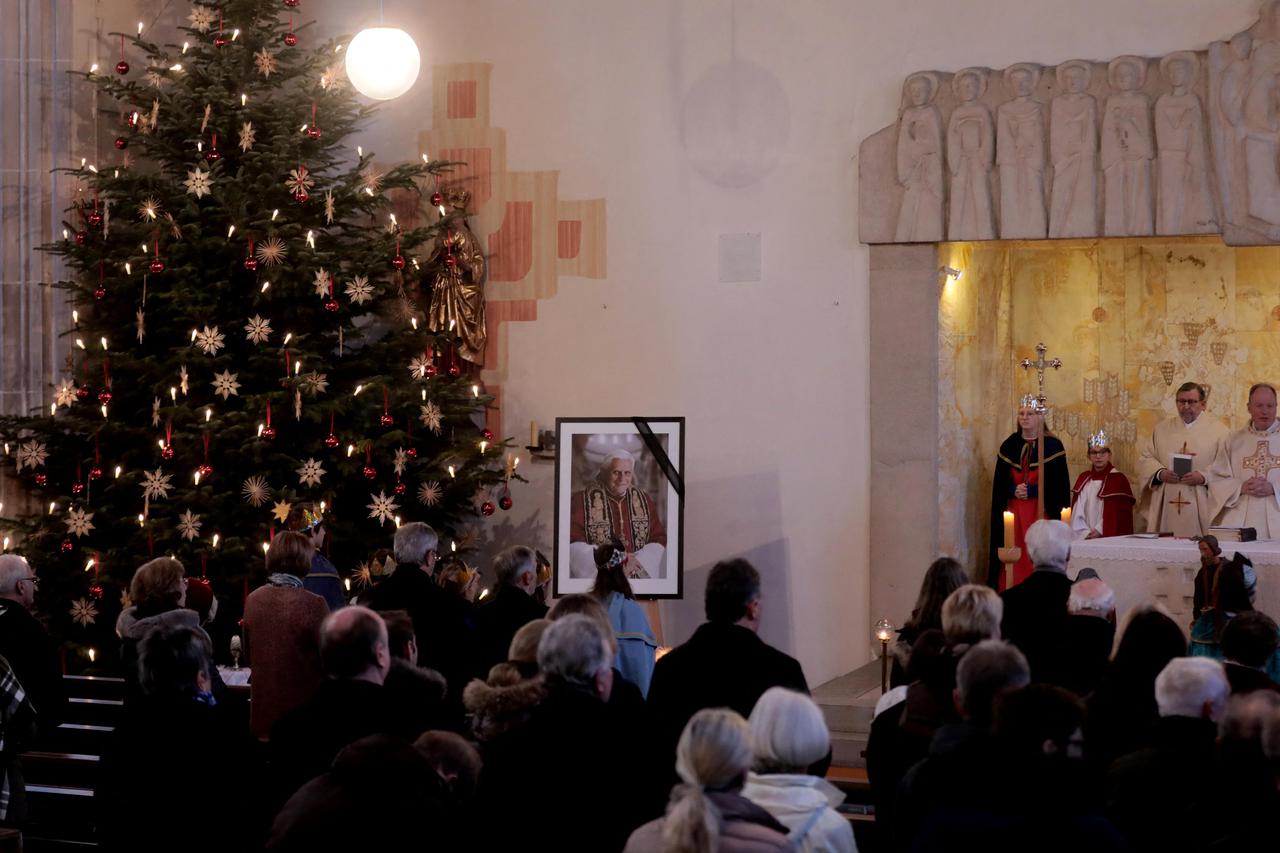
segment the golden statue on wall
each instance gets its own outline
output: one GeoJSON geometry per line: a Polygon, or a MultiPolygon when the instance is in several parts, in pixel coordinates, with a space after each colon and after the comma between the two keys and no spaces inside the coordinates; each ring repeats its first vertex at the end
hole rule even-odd
{"type": "Polygon", "coordinates": [[[426,278],[430,285],[430,300],[426,324],[433,331],[449,335],[456,341],[456,356],[482,367],[487,337],[484,286],[486,263],[479,241],[466,224],[465,217],[471,194],[463,188],[454,186],[443,190],[443,203],[456,218],[445,228],[428,258],[426,278]]]}

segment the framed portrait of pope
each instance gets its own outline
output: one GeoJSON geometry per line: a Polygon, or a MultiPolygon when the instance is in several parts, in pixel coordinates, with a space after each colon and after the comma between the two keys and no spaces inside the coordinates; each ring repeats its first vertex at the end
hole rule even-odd
{"type": "Polygon", "coordinates": [[[684,462],[684,418],[557,418],[557,437],[555,519],[554,595],[590,592],[598,570],[597,559],[621,564],[636,598],[676,598],[682,595],[682,542],[684,462]]]}

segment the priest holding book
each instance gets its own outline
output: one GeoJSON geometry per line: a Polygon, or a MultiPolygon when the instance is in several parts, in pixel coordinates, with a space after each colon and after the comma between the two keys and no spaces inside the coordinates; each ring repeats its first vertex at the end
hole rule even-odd
{"type": "Polygon", "coordinates": [[[1158,423],[1140,455],[1137,469],[1143,488],[1140,506],[1145,507],[1147,531],[1166,533],[1188,538],[1206,534],[1221,506],[1219,492],[1210,490],[1213,483],[1230,479],[1230,467],[1226,451],[1229,434],[1225,425],[1205,413],[1206,397],[1204,388],[1196,382],[1186,382],[1178,388],[1175,398],[1177,414],[1158,423]]]}

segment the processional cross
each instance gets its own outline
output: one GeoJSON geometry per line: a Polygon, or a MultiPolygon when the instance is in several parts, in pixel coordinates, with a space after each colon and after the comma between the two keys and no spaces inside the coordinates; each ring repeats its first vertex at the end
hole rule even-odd
{"type": "Polygon", "coordinates": [[[1042,417],[1037,438],[1037,458],[1040,469],[1040,481],[1037,490],[1037,519],[1045,519],[1044,502],[1045,487],[1044,448],[1044,417],[1047,411],[1047,398],[1044,391],[1045,370],[1050,369],[1059,370],[1062,366],[1061,358],[1046,359],[1048,347],[1042,342],[1036,345],[1037,360],[1033,361],[1025,357],[1020,364],[1024,371],[1035,370],[1037,375],[1038,393],[1035,398],[1035,411],[1042,417]]]}

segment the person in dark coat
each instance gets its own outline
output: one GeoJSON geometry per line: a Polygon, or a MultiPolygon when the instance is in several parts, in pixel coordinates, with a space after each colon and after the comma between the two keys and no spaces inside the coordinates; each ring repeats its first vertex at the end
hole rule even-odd
{"type": "Polygon", "coordinates": [[[315,508],[305,504],[294,504],[286,519],[285,526],[288,530],[303,534],[309,539],[312,549],[309,569],[302,577],[303,589],[324,598],[330,612],[346,605],[345,592],[339,572],[322,551],[327,533],[323,525],[323,516],[315,512],[315,508]]]}
{"type": "Polygon", "coordinates": [[[1101,680],[1106,670],[1115,639],[1115,593],[1100,578],[1089,577],[1076,580],[1071,587],[1067,605],[1068,615],[1065,626],[1065,637],[1061,668],[1048,679],[1081,697],[1089,695],[1101,680]]]}
{"type": "Polygon", "coordinates": [[[459,804],[448,782],[423,751],[397,736],[373,735],[356,740],[338,753],[330,769],[299,788],[276,816],[266,848],[269,853],[310,853],[321,850],[367,850],[379,852],[464,849],[469,830],[460,819],[459,804]]]}
{"type": "Polygon", "coordinates": [[[1155,693],[1160,716],[1145,747],[1115,760],[1106,774],[1106,811],[1128,840],[1133,853],[1199,850],[1222,833],[1220,787],[1213,781],[1221,778],[1215,747],[1218,735],[1217,722],[1224,713],[1230,690],[1222,664],[1208,658],[1177,658],[1170,662],[1155,680],[1155,693]]]}
{"type": "Polygon", "coordinates": [[[1017,646],[1026,656],[1031,667],[1033,680],[1054,682],[1074,650],[1069,648],[1067,628],[1068,617],[1067,604],[1073,582],[1065,574],[1072,541],[1071,529],[1062,521],[1038,521],[1028,529],[1026,548],[1036,568],[1023,582],[1001,594],[1004,605],[1002,637],[1017,646]]]}
{"type": "Polygon", "coordinates": [[[477,675],[483,676],[494,665],[506,660],[509,647],[516,632],[526,623],[546,616],[548,608],[532,598],[537,585],[536,555],[533,550],[523,546],[516,546],[500,552],[493,562],[497,590],[490,600],[482,603],[476,612],[477,675]]]}
{"type": "Polygon", "coordinates": [[[330,614],[321,625],[320,652],[325,678],[315,696],[309,702],[281,717],[273,726],[269,744],[278,804],[296,791],[302,785],[327,770],[340,750],[359,738],[374,734],[406,735],[402,721],[390,703],[383,686],[391,664],[386,624],[378,614],[364,607],[350,606],[330,614]]]}
{"type": "Polygon", "coordinates": [[[1257,690],[1280,691],[1280,687],[1267,673],[1267,666],[1276,654],[1280,639],[1276,623],[1270,616],[1258,611],[1245,611],[1234,618],[1223,628],[1221,640],[1225,669],[1233,695],[1248,693],[1257,690]]]}
{"type": "Polygon", "coordinates": [[[27,699],[35,711],[38,738],[48,737],[63,720],[67,703],[57,645],[39,620],[32,614],[38,579],[25,558],[16,554],[2,554],[0,558],[0,656],[7,660],[14,675],[25,690],[27,699]]]}
{"type": "Polygon", "coordinates": [[[537,792],[563,797],[574,814],[572,830],[557,835],[554,847],[563,853],[620,851],[631,831],[650,816],[653,806],[638,780],[649,777],[644,769],[654,756],[645,754],[605,703],[612,687],[612,652],[607,635],[590,617],[574,614],[548,625],[538,648],[538,663],[548,691],[545,699],[533,709],[526,723],[489,740],[484,746],[479,802],[480,811],[503,816],[474,830],[484,836],[475,840],[476,849],[517,850],[528,846],[530,830],[546,817],[547,800],[537,792]]]}
{"type": "Polygon", "coordinates": [[[148,633],[139,644],[141,695],[125,712],[102,755],[94,799],[101,850],[140,853],[168,851],[245,851],[258,849],[259,766],[254,743],[241,716],[229,712],[211,694],[212,650],[207,636],[197,628],[186,626],[160,626],[148,633]],[[193,807],[204,817],[193,823],[193,807]]]}
{"type": "Polygon", "coordinates": [[[383,686],[389,702],[403,721],[405,731],[415,736],[432,729],[461,730],[463,714],[460,703],[449,695],[447,684],[443,676],[434,670],[417,665],[418,650],[412,622],[406,611],[395,610],[380,613],[387,625],[391,658],[391,665],[383,686]]]}
{"type": "Polygon", "coordinates": [[[1186,654],[1187,638],[1173,619],[1149,604],[1133,611],[1121,633],[1119,645],[1098,686],[1088,698],[1084,734],[1085,757],[1097,774],[1103,773],[1113,760],[1143,746],[1150,730],[1159,716],[1155,696],[1155,679],[1170,661],[1186,654]]]}
{"type": "Polygon", "coordinates": [[[443,674],[453,695],[460,695],[472,673],[474,639],[469,606],[437,585],[433,578],[437,560],[438,535],[430,526],[420,522],[403,524],[395,533],[394,544],[396,567],[392,574],[361,597],[361,603],[376,611],[405,610],[412,620],[418,648],[419,664],[443,674]]]}
{"type": "Polygon", "coordinates": [[[717,563],[708,577],[704,600],[707,619],[686,642],[659,659],[656,665],[647,700],[665,761],[671,766],[682,730],[696,711],[709,707],[728,707],[747,718],[759,697],[770,687],[778,686],[809,694],[808,684],[798,661],[765,643],[758,635],[762,613],[760,573],[747,560],[735,559],[717,563]]]}

